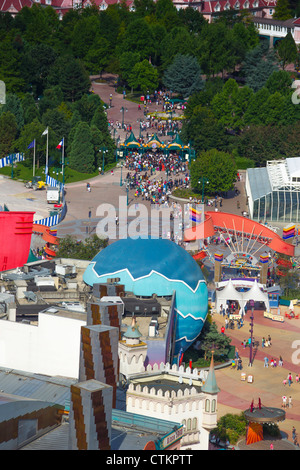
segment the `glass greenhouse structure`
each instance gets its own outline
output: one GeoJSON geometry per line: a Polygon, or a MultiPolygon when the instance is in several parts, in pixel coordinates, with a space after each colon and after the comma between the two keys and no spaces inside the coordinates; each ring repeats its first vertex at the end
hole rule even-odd
{"type": "Polygon", "coordinates": [[[262,222],[276,221],[285,222],[300,222],[300,157],[295,158],[287,158],[286,160],[268,161],[266,167],[262,168],[251,168],[247,169],[246,178],[246,193],[248,198],[249,216],[254,220],[262,222]]]}

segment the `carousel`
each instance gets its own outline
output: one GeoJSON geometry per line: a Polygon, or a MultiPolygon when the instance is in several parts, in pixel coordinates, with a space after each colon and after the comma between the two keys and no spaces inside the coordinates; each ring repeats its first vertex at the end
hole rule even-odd
{"type": "Polygon", "coordinates": [[[249,445],[256,443],[264,439],[263,432],[263,425],[265,424],[269,425],[280,422],[285,420],[286,414],[284,410],[280,408],[271,407],[263,406],[260,399],[256,407],[253,400],[248,410],[244,411],[244,415],[248,423],[246,439],[246,444],[249,445]]]}

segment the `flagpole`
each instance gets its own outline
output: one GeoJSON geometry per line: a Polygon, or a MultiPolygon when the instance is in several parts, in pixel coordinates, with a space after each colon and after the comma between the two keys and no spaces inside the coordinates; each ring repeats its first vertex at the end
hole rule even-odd
{"type": "Polygon", "coordinates": [[[35,138],[34,140],[34,148],[33,163],[33,178],[35,175],[35,138]]]}

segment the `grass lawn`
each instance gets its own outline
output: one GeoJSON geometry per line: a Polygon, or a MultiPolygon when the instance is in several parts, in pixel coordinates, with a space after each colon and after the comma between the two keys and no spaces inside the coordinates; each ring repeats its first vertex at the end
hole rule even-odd
{"type": "MultiPolygon", "coordinates": [[[[65,171],[65,183],[70,183],[90,179],[98,175],[98,171],[93,172],[95,173],[89,174],[81,173],[66,166],[65,171]]],[[[13,179],[26,182],[32,180],[32,168],[25,165],[20,161],[13,170],[13,179]]],[[[54,172],[53,168],[49,168],[49,176],[50,176],[62,182],[62,174],[54,172]]],[[[0,169],[0,174],[10,177],[12,173],[11,166],[8,166],[0,169]]],[[[41,176],[43,180],[45,179],[44,168],[45,167],[41,167],[35,170],[35,176],[41,176]]],[[[111,165],[106,165],[106,171],[110,170],[111,165]]]]}

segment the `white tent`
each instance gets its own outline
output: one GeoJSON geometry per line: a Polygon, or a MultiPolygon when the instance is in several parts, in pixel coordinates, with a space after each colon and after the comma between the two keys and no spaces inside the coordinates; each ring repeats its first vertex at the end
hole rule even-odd
{"type": "Polygon", "coordinates": [[[266,310],[269,311],[269,302],[268,293],[261,290],[257,282],[257,280],[255,280],[251,289],[248,291],[244,293],[244,298],[246,301],[252,300],[265,303],[266,310]]]}
{"type": "Polygon", "coordinates": [[[234,286],[231,279],[230,278],[228,282],[226,285],[222,290],[218,291],[216,291],[216,309],[218,313],[220,310],[221,305],[226,306],[227,301],[230,300],[234,300],[238,301],[241,306],[241,303],[243,299],[242,292],[237,291],[234,286]]]}
{"type": "Polygon", "coordinates": [[[248,301],[252,300],[266,303],[265,304],[266,310],[269,311],[269,301],[268,294],[262,291],[259,286],[256,280],[254,282],[252,286],[248,291],[244,292],[240,292],[235,288],[231,279],[230,278],[223,290],[216,291],[216,309],[219,313],[221,305],[226,306],[227,301],[237,301],[240,306],[240,313],[244,313],[244,308],[248,301]]]}

